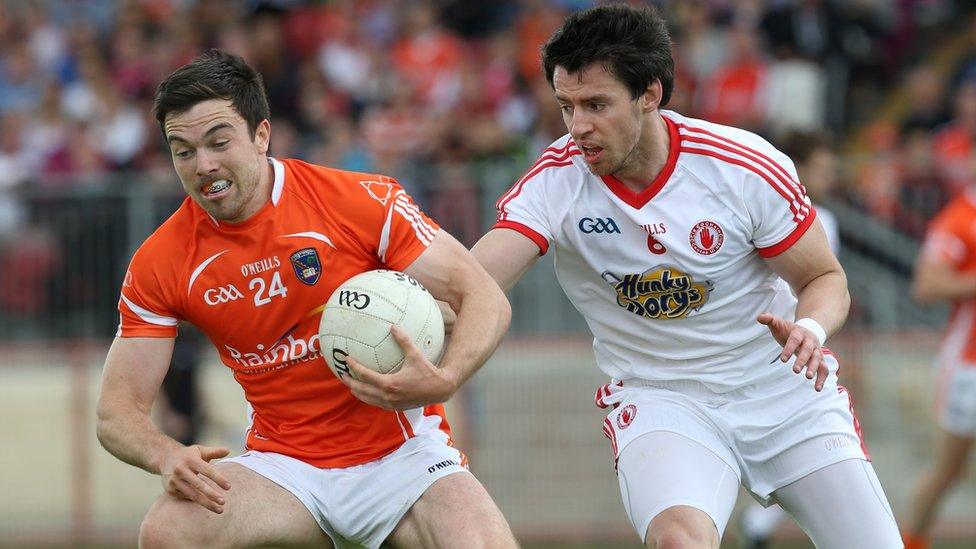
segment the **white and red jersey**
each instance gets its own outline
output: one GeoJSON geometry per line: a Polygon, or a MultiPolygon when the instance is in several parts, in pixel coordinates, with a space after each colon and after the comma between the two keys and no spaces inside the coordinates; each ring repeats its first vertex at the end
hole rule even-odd
{"type": "Polygon", "coordinates": [[[275,174],[271,198],[257,214],[240,224],[220,224],[189,198],[135,253],[121,289],[119,337],[175,337],[177,321],[188,320],[209,337],[243,389],[251,412],[246,448],[280,453],[320,467],[344,467],[365,463],[390,453],[415,434],[431,431],[449,441],[450,431],[441,405],[396,412],[370,406],[355,398],[346,386],[333,375],[323,358],[317,333],[323,305],[338,285],[358,273],[379,268],[404,270],[427,249],[439,229],[412,201],[397,182],[387,177],[334,170],[295,160],[270,160],[275,174]]]}
{"type": "Polygon", "coordinates": [[[767,311],[792,321],[797,303],[788,285],[768,267],[762,258],[776,256],[797,241],[813,223],[816,215],[789,159],[763,139],[749,132],[662,111],[670,136],[670,152],[664,169],[642,193],[634,193],[613,177],[597,177],[588,168],[569,134],[555,142],[511,189],[499,199],[497,228],[513,229],[532,239],[544,254],[554,243],[556,276],[568,297],[584,316],[594,336],[594,350],[599,367],[613,378],[659,380],[696,379],[721,392],[751,383],[770,372],[766,366],[781,350],[766,327],[756,321],[757,314],[767,311]]]}

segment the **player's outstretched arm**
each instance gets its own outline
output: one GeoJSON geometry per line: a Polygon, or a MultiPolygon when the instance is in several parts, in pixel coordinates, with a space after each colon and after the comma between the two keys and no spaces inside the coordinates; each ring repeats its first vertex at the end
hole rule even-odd
{"type": "Polygon", "coordinates": [[[940,301],[953,301],[976,297],[976,274],[959,272],[949,260],[936,250],[923,250],[918,259],[913,276],[912,289],[912,296],[921,303],[928,304],[940,301]]]}
{"type": "Polygon", "coordinates": [[[539,247],[529,238],[514,230],[503,228],[496,228],[491,230],[478,241],[472,248],[471,252],[485,269],[503,290],[507,292],[512,289],[530,267],[535,264],[539,257],[539,247]]]}
{"type": "Polygon", "coordinates": [[[151,408],[170,363],[174,342],[173,338],[116,338],[109,351],[105,364],[97,407],[97,436],[104,448],[122,461],[162,476],[164,489],[172,495],[193,501],[219,514],[225,501],[219,491],[231,488],[226,479],[216,471],[209,461],[227,455],[228,449],[195,445],[186,447],[161,432],[153,423],[150,417],[151,408]]]}
{"type": "Polygon", "coordinates": [[[366,368],[349,356],[347,364],[354,375],[341,378],[360,400],[383,408],[404,409],[444,402],[487,360],[508,328],[511,312],[507,298],[468,250],[445,231],[440,230],[430,246],[403,272],[420,281],[436,299],[447,303],[457,314],[451,337],[438,367],[427,360],[416,346],[396,328],[391,331],[405,353],[405,362],[397,374],[381,375],[366,368]]]}
{"type": "Polygon", "coordinates": [[[829,247],[824,230],[819,222],[815,222],[802,237],[788,249],[776,256],[766,259],[767,264],[779,275],[788,282],[798,298],[795,322],[777,317],[769,313],[760,314],[757,320],[768,327],[773,336],[784,347],[780,359],[786,363],[792,356],[796,356],[793,369],[798,375],[806,368],[806,377],[810,379],[816,377],[815,388],[821,391],[828,374],[821,350],[824,340],[838,330],[846,319],[850,305],[850,297],[845,273],[829,247]]]}

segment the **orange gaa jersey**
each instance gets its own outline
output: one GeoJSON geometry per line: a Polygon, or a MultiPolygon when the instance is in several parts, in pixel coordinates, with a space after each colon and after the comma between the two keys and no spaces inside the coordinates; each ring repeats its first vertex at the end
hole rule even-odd
{"type": "MultiPolygon", "coordinates": [[[[968,191],[958,194],[931,222],[925,239],[921,253],[930,257],[937,256],[950,265],[958,272],[976,272],[976,196],[968,191]]],[[[955,302],[947,327],[941,350],[941,356],[976,364],[976,299],[966,299],[955,302]]]]}
{"type": "Polygon", "coordinates": [[[450,444],[450,431],[442,405],[395,412],[373,407],[358,400],[332,373],[324,360],[317,335],[321,307],[340,284],[355,274],[378,268],[404,270],[430,245],[439,227],[421,212],[397,182],[384,176],[339,171],[298,161],[269,159],[275,173],[271,200],[254,216],[241,224],[220,224],[189,198],[137,251],[124,278],[119,306],[121,320],[118,337],[176,337],[178,320],[191,322],[207,335],[244,390],[250,416],[245,445],[249,449],[281,453],[320,467],[348,467],[382,457],[419,432],[434,432],[450,444]]]}

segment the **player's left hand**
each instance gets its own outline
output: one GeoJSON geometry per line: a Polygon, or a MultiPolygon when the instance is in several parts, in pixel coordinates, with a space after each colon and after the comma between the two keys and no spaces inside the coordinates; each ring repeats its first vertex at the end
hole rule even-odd
{"type": "Polygon", "coordinates": [[[404,410],[447,401],[457,389],[458,377],[452,370],[439,368],[426,359],[420,350],[400,328],[393,326],[391,330],[392,335],[405,353],[405,359],[400,369],[395,374],[381,374],[370,369],[359,363],[351,356],[347,357],[347,364],[353,375],[340,377],[356,397],[369,404],[386,409],[404,410]]]}
{"type": "Polygon", "coordinates": [[[793,368],[794,373],[799,374],[806,368],[806,377],[813,380],[816,375],[815,391],[821,391],[829,374],[827,366],[823,358],[820,342],[815,334],[806,328],[768,313],[761,313],[757,318],[758,322],[766,326],[776,340],[783,348],[780,358],[781,362],[786,363],[792,356],[796,356],[793,368]]]}

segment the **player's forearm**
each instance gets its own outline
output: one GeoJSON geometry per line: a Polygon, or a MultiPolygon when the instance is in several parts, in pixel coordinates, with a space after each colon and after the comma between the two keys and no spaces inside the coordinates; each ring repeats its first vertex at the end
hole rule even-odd
{"type": "Polygon", "coordinates": [[[163,460],[167,454],[183,446],[180,443],[162,433],[153,423],[148,415],[138,410],[109,405],[100,405],[97,412],[96,432],[98,440],[107,451],[122,461],[140,468],[154,474],[159,474],[163,460]]]}
{"type": "Polygon", "coordinates": [[[851,300],[847,285],[846,276],[842,270],[836,270],[824,274],[812,280],[798,292],[798,303],[796,313],[796,319],[811,318],[818,322],[824,329],[828,337],[836,332],[843,326],[849,311],[851,300]]]}
{"type": "Polygon", "coordinates": [[[926,304],[938,301],[953,301],[972,298],[976,297],[976,276],[965,274],[949,272],[942,272],[936,275],[930,275],[922,274],[915,279],[912,288],[913,297],[918,301],[926,304]]]}
{"type": "Polygon", "coordinates": [[[503,337],[509,325],[511,317],[511,307],[506,297],[491,280],[486,280],[487,284],[464,296],[458,304],[457,315],[450,342],[441,361],[441,367],[453,370],[457,377],[456,388],[460,386],[475,373],[490,356],[503,337]]]}

